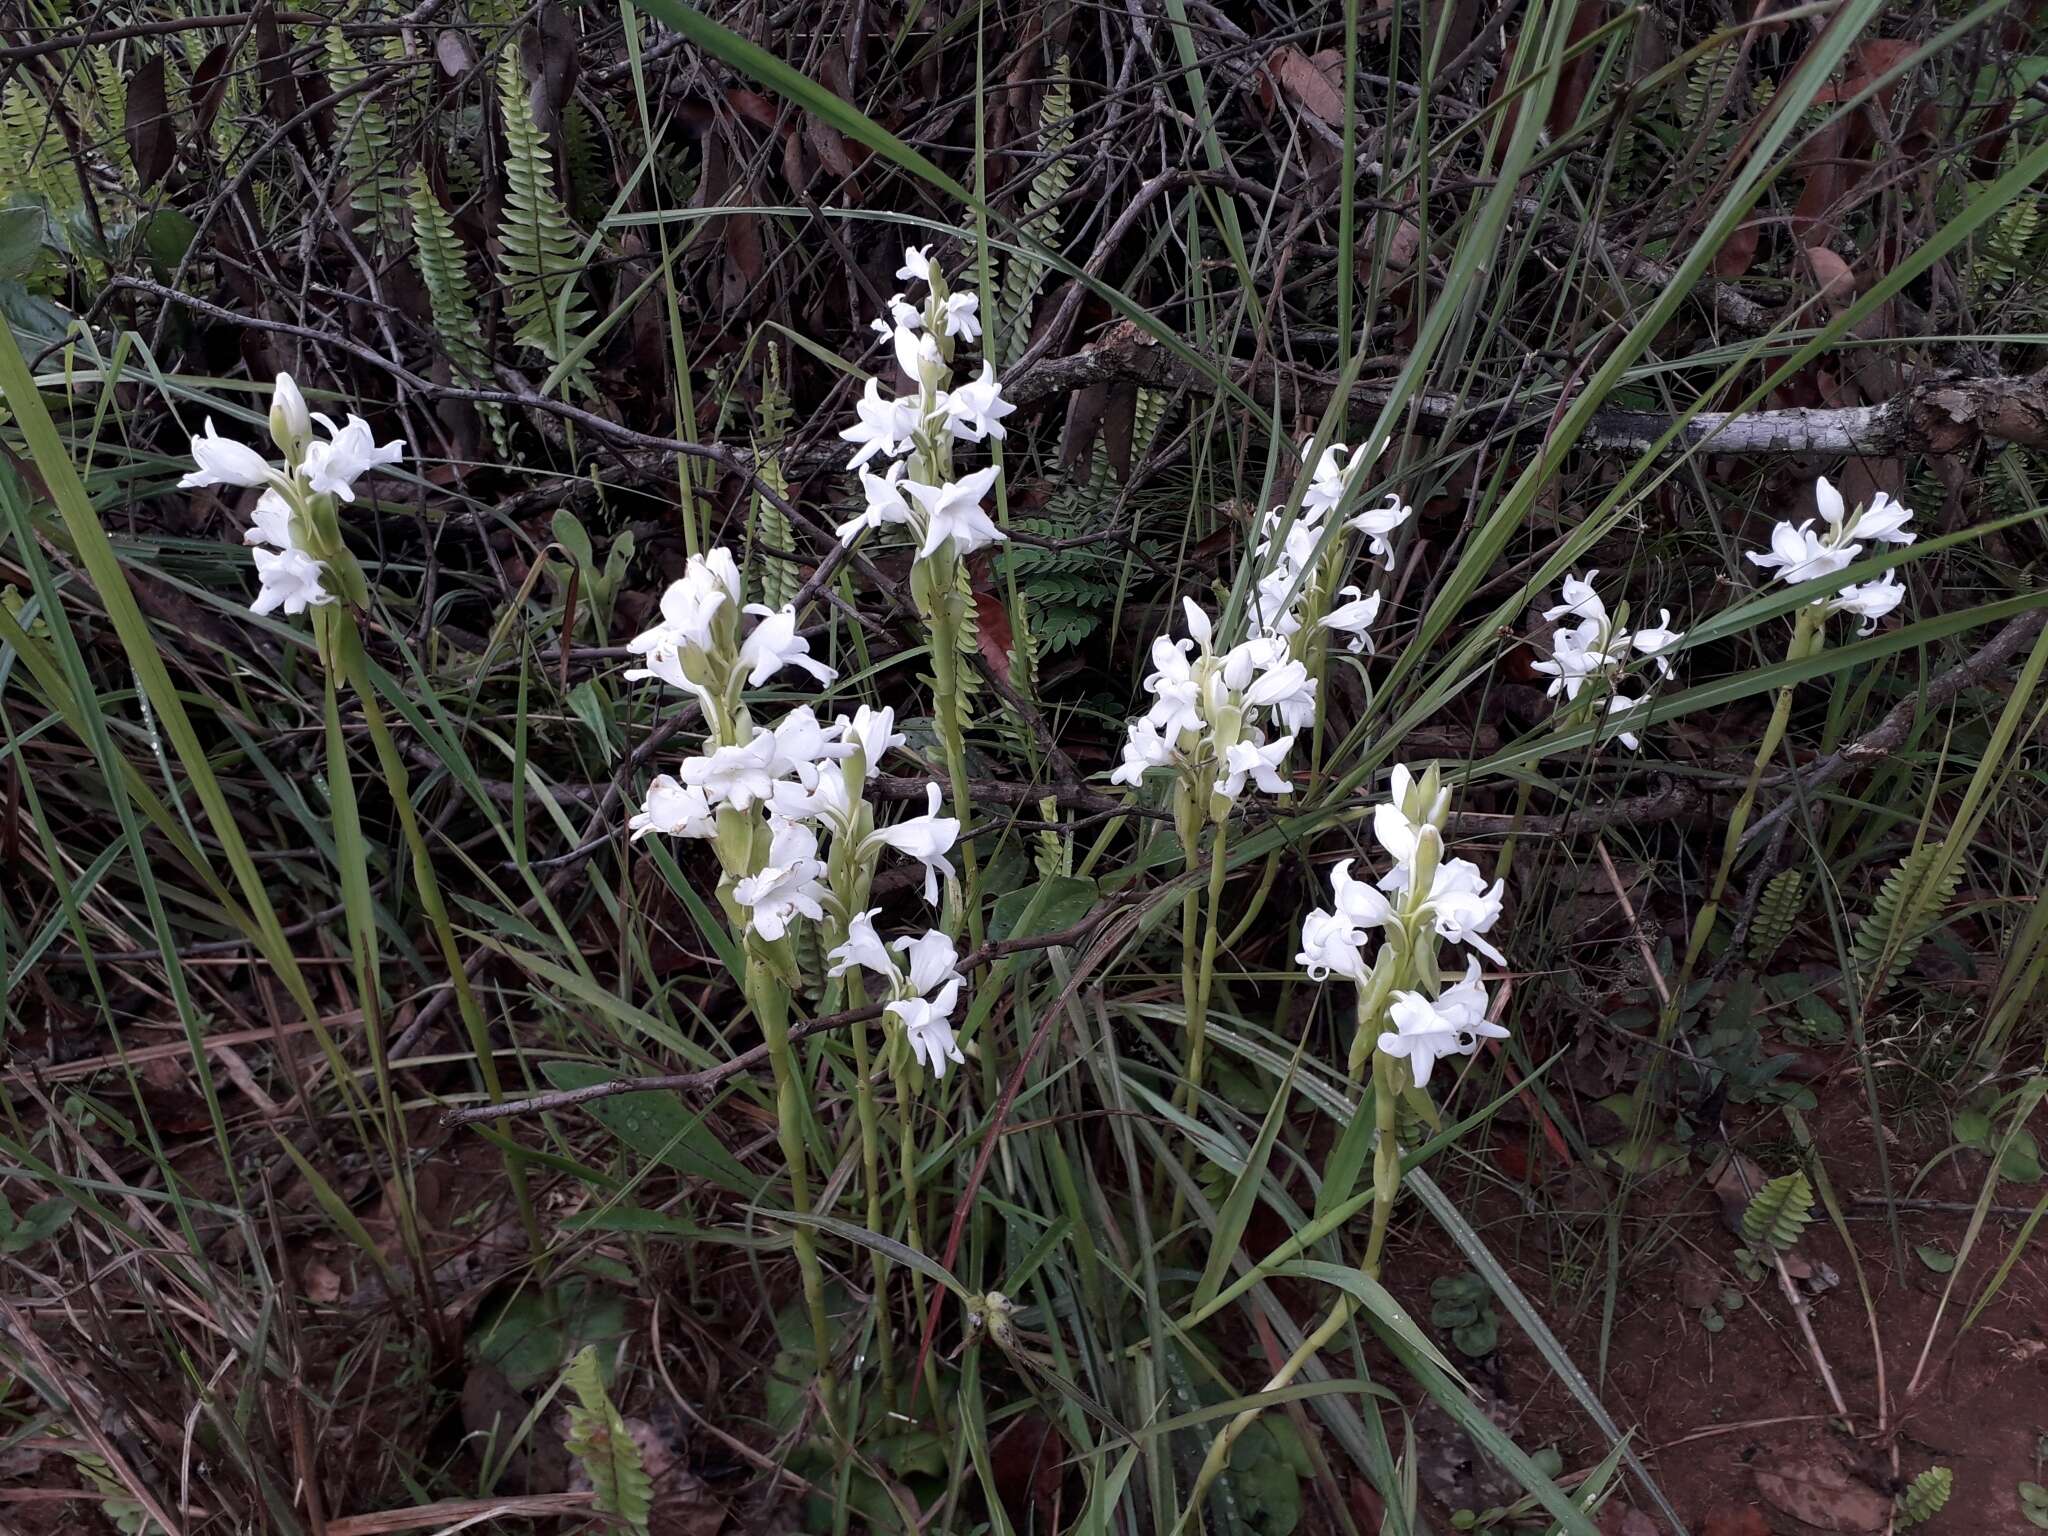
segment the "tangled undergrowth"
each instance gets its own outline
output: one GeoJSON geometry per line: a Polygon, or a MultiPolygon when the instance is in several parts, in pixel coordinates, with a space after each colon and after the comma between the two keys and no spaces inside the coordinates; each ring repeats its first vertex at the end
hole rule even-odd
{"type": "Polygon", "coordinates": [[[1,36],[0,927],[6,1119],[0,1133],[0,1497],[68,1529],[354,1532],[412,1529],[1195,1531],[1698,1528],[1711,1514],[1621,1392],[1617,1336],[1695,1194],[1722,1211],[1712,1277],[1677,1293],[1704,1336],[1771,1315],[1824,1450],[1754,1473],[1772,1509],[1934,1528],[2048,1505],[1935,1463],[1916,1424],[1964,1340],[2035,1273],[2043,1049],[2043,558],[2048,50],[2026,5],[1702,8],[1529,0],[1503,6],[745,9],[447,6],[319,12],[27,9],[1,36]],[[1909,1324],[1884,1282],[1909,1261],[1905,1214],[1947,1193],[1966,1220],[1928,1254],[1941,1303],[1909,1324]],[[1873,1359],[1851,1374],[1816,1298],[1846,1284],[1873,1359]]]}

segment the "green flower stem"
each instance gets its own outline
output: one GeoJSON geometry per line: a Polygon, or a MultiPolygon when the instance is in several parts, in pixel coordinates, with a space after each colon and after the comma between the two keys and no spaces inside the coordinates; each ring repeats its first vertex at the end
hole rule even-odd
{"type": "MultiPolygon", "coordinates": [[[[413,808],[409,773],[386,723],[353,611],[344,611],[334,620],[330,636],[333,654],[357,699],[410,854],[414,883],[424,915],[433,928],[486,1094],[492,1103],[502,1102],[503,1091],[487,1022],[470,982],[432,863],[431,854],[413,808]]],[[[504,1158],[508,1182],[528,1240],[536,1256],[547,1247],[527,1185],[524,1154],[506,1153],[504,1158]]]]}
{"type": "MultiPolygon", "coordinates": [[[[1358,1268],[1369,1280],[1380,1279],[1385,1242],[1400,1185],[1401,1161],[1398,1132],[1401,1064],[1375,1051],[1373,1085],[1375,1131],[1374,1158],[1374,1198],[1367,1250],[1358,1268]]],[[[1210,1488],[1227,1467],[1234,1445],[1264,1411],[1255,1406],[1238,1413],[1212,1443],[1175,1531],[1186,1530],[1195,1519],[1210,1488]]],[[[1276,1392],[1290,1385],[1305,1365],[1341,1332],[1355,1313],[1356,1303],[1350,1292],[1341,1293],[1324,1319],[1303,1340],[1262,1389],[1262,1394],[1276,1392]]],[[[1368,998],[1360,996],[1359,1035],[1377,1035],[1379,1019],[1367,1015],[1368,998]]]]}
{"type": "MultiPolygon", "coordinates": [[[[1680,969],[1660,1019],[1659,1044],[1667,1044],[1694,968],[1710,936],[1738,856],[1743,835],[1753,810],[1762,776],[1781,745],[1787,729],[1794,696],[1794,685],[1788,684],[1781,688],[1746,784],[1727,824],[1722,854],[1706,900],[1693,925],[1680,969]]],[[[1825,640],[1825,610],[1811,603],[1798,610],[1794,634],[1787,651],[1787,662],[1802,660],[1814,654],[1825,640]]]]}
{"type": "MultiPolygon", "coordinates": [[[[746,988],[748,999],[761,1025],[775,1081],[778,1139],[789,1173],[792,1211],[806,1215],[810,1210],[807,1169],[803,1085],[791,1045],[788,1023],[788,991],[769,958],[760,952],[757,941],[748,942],[746,988]]],[[[830,1336],[825,1311],[823,1274],[817,1251],[815,1232],[808,1225],[795,1224],[791,1231],[812,1331],[821,1393],[829,1405],[831,1398],[830,1336]]]]}
{"type": "MultiPolygon", "coordinates": [[[[859,1022],[852,1027],[851,1034],[856,1077],[856,1114],[861,1144],[862,1174],[865,1187],[867,1222],[870,1231],[884,1231],[879,1121],[873,1086],[869,1023],[859,1022]]],[[[879,1251],[870,1250],[876,1308],[877,1347],[884,1394],[887,1398],[894,1383],[893,1339],[887,1295],[889,1261],[879,1251]]],[[[856,1010],[866,1005],[866,990],[857,968],[847,974],[846,1004],[856,1010]]]]}

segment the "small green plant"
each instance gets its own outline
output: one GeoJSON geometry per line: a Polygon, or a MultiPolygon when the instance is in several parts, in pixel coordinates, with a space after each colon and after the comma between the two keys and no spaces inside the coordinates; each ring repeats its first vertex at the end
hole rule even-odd
{"type": "Polygon", "coordinates": [[[1475,1273],[1468,1271],[1440,1278],[1432,1286],[1431,1322],[1436,1327],[1447,1331],[1455,1346],[1464,1354],[1476,1358],[1491,1354],[1498,1344],[1498,1322],[1491,1303],[1491,1293],[1485,1281],[1475,1273]]]}
{"type": "Polygon", "coordinates": [[[1718,1333],[1724,1329],[1730,1316],[1741,1309],[1746,1303],[1746,1298],[1740,1290],[1732,1287],[1723,1287],[1714,1300],[1699,1309],[1699,1319],[1703,1327],[1710,1333],[1718,1333]]]}
{"type": "Polygon", "coordinates": [[[1918,1525],[1930,1519],[1944,1507],[1952,1493],[1953,1477],[1952,1470],[1944,1466],[1933,1466],[1919,1473],[1897,1499],[1894,1518],[1896,1527],[1903,1529],[1918,1525]]]}
{"type": "Polygon", "coordinates": [[[2017,1486],[2017,1500],[2021,1514],[2031,1525],[2048,1531],[2048,1488],[2035,1481],[2022,1481],[2017,1486]]]}
{"type": "Polygon", "coordinates": [[[1814,1192],[1803,1169],[1770,1180],[1752,1199],[1742,1216],[1742,1234],[1752,1249],[1762,1251],[1774,1248],[1780,1252],[1789,1251],[1797,1242],[1811,1220],[1814,1192]]]}
{"type": "Polygon", "coordinates": [[[0,1255],[16,1255],[52,1236],[68,1222],[76,1207],[65,1199],[52,1199],[34,1204],[17,1219],[8,1201],[0,1200],[0,1255]]]}
{"type": "Polygon", "coordinates": [[[633,1531],[645,1533],[652,1512],[653,1488],[636,1441],[605,1390],[596,1350],[586,1345],[571,1362],[563,1377],[576,1399],[569,1409],[570,1431],[565,1444],[578,1460],[596,1493],[595,1507],[601,1512],[617,1516],[633,1531]]]}

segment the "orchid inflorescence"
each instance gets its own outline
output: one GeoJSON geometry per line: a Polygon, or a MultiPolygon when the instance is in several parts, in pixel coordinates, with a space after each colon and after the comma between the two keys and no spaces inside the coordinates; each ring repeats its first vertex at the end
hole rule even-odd
{"type": "MultiPolygon", "coordinates": [[[[1567,706],[1580,706],[1577,712],[1589,716],[1597,708],[1610,715],[1630,711],[1647,702],[1644,696],[1631,697],[1622,691],[1633,658],[1647,658],[1661,677],[1668,680],[1674,673],[1669,656],[1685,635],[1671,628],[1671,611],[1661,608],[1657,625],[1628,630],[1626,606],[1611,614],[1592,584],[1599,571],[1590,569],[1583,577],[1567,575],[1562,585],[1561,602],[1543,612],[1545,622],[1572,621],[1553,631],[1550,658],[1532,663],[1533,670],[1551,676],[1548,697],[1562,696],[1567,706]]],[[[1630,751],[1640,748],[1635,732],[1622,730],[1616,736],[1630,751]]]]}
{"type": "Polygon", "coordinates": [[[1249,783],[1268,795],[1287,795],[1292,788],[1280,771],[1300,732],[1315,719],[1321,655],[1318,646],[1331,634],[1344,635],[1353,654],[1368,650],[1382,599],[1353,585],[1333,586],[1348,562],[1348,533],[1364,535],[1371,559],[1393,563],[1388,537],[1413,514],[1395,495],[1332,532],[1323,519],[1342,505],[1366,460],[1336,442],[1322,451],[1291,520],[1278,508],[1264,515],[1256,556],[1263,570],[1247,610],[1248,638],[1231,647],[1218,647],[1211,617],[1191,599],[1182,599],[1190,638],[1158,637],[1151,647],[1153,670],[1143,681],[1152,705],[1128,726],[1122,762],[1110,779],[1136,788],[1150,768],[1172,767],[1183,804],[1220,825],[1249,783]],[[1270,739],[1261,719],[1278,727],[1270,739]],[[1331,595],[1344,600],[1329,609],[1331,595]]]}
{"type": "Polygon", "coordinates": [[[181,489],[221,486],[261,490],[245,540],[253,549],[261,589],[250,610],[260,616],[280,609],[290,616],[344,598],[359,602],[366,591],[361,577],[340,536],[335,503],[355,500],[354,483],[369,470],[402,462],[406,445],[402,439],[378,445],[367,421],[351,413],[342,427],[324,414],[309,411],[302,392],[288,373],[276,375],[269,421],[272,440],[285,461],[280,467],[250,446],[220,437],[209,417],[203,434],[190,439],[195,468],[180,479],[181,489]],[[314,435],[315,422],[327,431],[325,440],[314,435]]]}
{"type": "Polygon", "coordinates": [[[992,363],[984,357],[978,376],[956,383],[952,365],[957,342],[975,343],[981,335],[977,296],[949,290],[943,270],[926,248],[910,247],[896,275],[901,282],[925,285],[928,299],[920,308],[898,293],[889,302],[890,316],[872,321],[874,330],[890,342],[896,365],[912,385],[910,394],[883,395],[879,381],[870,377],[856,406],[857,421],[838,435],[854,446],[847,466],[860,472],[865,509],[836,530],[843,543],[882,526],[907,525],[916,537],[920,564],[947,550],[960,557],[1006,538],[983,508],[998,473],[994,465],[952,479],[953,443],[1005,439],[1003,420],[1016,408],[1003,397],[992,363]]]}
{"type": "MultiPolygon", "coordinates": [[[[1774,525],[1768,552],[1747,551],[1747,560],[1791,586],[1844,571],[1863,551],[1867,542],[1908,545],[1917,537],[1907,526],[1914,513],[1882,491],[1852,516],[1848,515],[1844,498],[1826,477],[1817,478],[1814,491],[1823,531],[1815,532],[1813,518],[1796,524],[1784,520],[1774,525]]],[[[1830,596],[1813,600],[1824,616],[1851,612],[1863,621],[1858,632],[1866,635],[1874,632],[1877,621],[1897,608],[1905,595],[1894,571],[1886,570],[1877,578],[1845,587],[1830,596]]]]}
{"type": "Polygon", "coordinates": [[[1486,937],[1501,917],[1503,881],[1488,883],[1471,860],[1444,857],[1442,834],[1450,798],[1433,767],[1418,778],[1402,765],[1392,771],[1390,798],[1373,809],[1373,836],[1394,864],[1374,885],[1351,877],[1352,859],[1341,860],[1331,871],[1332,907],[1312,910],[1304,920],[1299,961],[1314,980],[1342,974],[1359,986],[1359,1038],[1354,1047],[1354,1070],[1362,1061],[1368,1038],[1384,1056],[1407,1059],[1416,1087],[1427,1086],[1435,1062],[1448,1054],[1470,1054],[1481,1037],[1503,1038],[1508,1031],[1487,1021],[1488,997],[1480,976],[1479,954],[1501,964],[1505,957],[1486,937]],[[1471,949],[1463,979],[1446,987],[1438,964],[1437,941],[1471,949]],[[1383,939],[1370,967],[1362,951],[1374,929],[1383,939]],[[1381,1021],[1393,1028],[1372,1033],[1381,1021]]]}
{"type": "MultiPolygon", "coordinates": [[[[712,841],[724,872],[719,891],[738,929],[759,940],[780,972],[794,969],[784,941],[798,919],[822,924],[828,934],[873,934],[866,899],[882,852],[889,849],[922,864],[924,898],[936,906],[960,823],[939,813],[940,791],[928,785],[926,812],[878,827],[865,793],[887,753],[904,745],[891,709],[863,707],[824,723],[808,704],[788,709],[773,726],[756,725],[741,695],[792,666],[829,685],[837,672],[810,656],[807,640],[796,632],[794,609],[743,603],[740,573],[728,550],[717,548],[692,559],[663,595],[660,621],[628,644],[645,662],[625,675],[655,678],[696,697],[707,723],[704,750],[654,780],[629,824],[634,839],[657,833],[712,841]]],[[[917,1058],[942,1076],[946,1059],[959,1060],[948,1023],[956,991],[922,985],[933,974],[927,961],[907,973],[924,1007],[894,1011],[917,1058]]],[[[952,941],[934,930],[911,944],[952,941]]]]}

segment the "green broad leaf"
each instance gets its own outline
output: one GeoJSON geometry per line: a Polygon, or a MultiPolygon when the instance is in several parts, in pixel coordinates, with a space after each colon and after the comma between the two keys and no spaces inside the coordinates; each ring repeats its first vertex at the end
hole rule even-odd
{"type": "Polygon", "coordinates": [[[1050,877],[1022,889],[1008,892],[997,900],[990,915],[988,935],[992,941],[1056,933],[1084,919],[1101,898],[1095,881],[1064,875],[1050,877]]]}
{"type": "Polygon", "coordinates": [[[76,1209],[71,1200],[54,1198],[34,1204],[16,1220],[4,1201],[0,1201],[0,1212],[5,1212],[5,1227],[0,1229],[0,1252],[15,1254],[52,1237],[70,1220],[76,1209]]]}
{"type": "Polygon", "coordinates": [[[1925,1266],[1931,1271],[1938,1274],[1946,1274],[1954,1269],[1957,1257],[1931,1244],[1923,1243],[1915,1245],[1915,1252],[1925,1266]]]}
{"type": "MultiPolygon", "coordinates": [[[[707,1122],[708,1110],[692,1111],[677,1094],[650,1089],[591,1101],[582,1106],[617,1138],[640,1155],[689,1176],[705,1179],[727,1192],[753,1197],[762,1181],[747,1171],[727,1150],[707,1122]]],[[[553,1088],[576,1089],[611,1080],[614,1074],[593,1064],[558,1061],[544,1063],[541,1069],[553,1088]]]]}
{"type": "Polygon", "coordinates": [[[522,1286],[489,1310],[470,1340],[478,1359],[498,1369],[517,1390],[528,1391],[551,1379],[576,1352],[595,1346],[600,1359],[611,1361],[620,1342],[632,1333],[625,1297],[621,1292],[594,1284],[581,1276],[571,1276],[554,1286],[522,1286]]]}
{"type": "Polygon", "coordinates": [[[617,758],[617,744],[614,737],[611,703],[601,684],[596,679],[587,679],[571,689],[567,699],[570,710],[591,733],[608,765],[617,758]]]}
{"type": "Polygon", "coordinates": [[[1199,1309],[1215,1297],[1240,1251],[1244,1234],[1255,1208],[1275,1141],[1292,1105],[1293,1066],[1275,1095],[1242,1169],[1221,1208],[1211,1240],[1209,1257],[1191,1303],[1199,1309]]]}
{"type": "Polygon", "coordinates": [[[2031,1131],[2022,1128],[2014,1134],[2000,1159],[1999,1172],[2002,1179],[2013,1182],[2027,1184],[2039,1182],[2044,1175],[2036,1139],[2031,1131]]]}
{"type": "Polygon", "coordinates": [[[40,257],[44,243],[46,220],[43,210],[36,206],[18,206],[0,209],[0,278],[12,280],[26,277],[40,257]]]}

